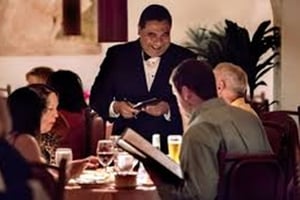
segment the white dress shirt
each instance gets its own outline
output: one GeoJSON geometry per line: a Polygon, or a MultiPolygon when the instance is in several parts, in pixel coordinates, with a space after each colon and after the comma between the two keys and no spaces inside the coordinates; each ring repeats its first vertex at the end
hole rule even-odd
{"type": "MultiPolygon", "coordinates": [[[[160,63],[161,57],[151,57],[146,60],[145,61],[144,54],[142,51],[142,56],[144,68],[145,75],[147,87],[148,91],[150,91],[152,85],[154,80],[160,63]]],[[[118,118],[120,115],[119,113],[115,113],[113,109],[113,106],[115,102],[114,100],[110,105],[109,109],[109,113],[110,117],[118,118]]],[[[169,113],[164,114],[164,116],[166,120],[170,120],[170,111],[167,112],[169,113]]]]}
{"type": "Polygon", "coordinates": [[[152,57],[147,60],[143,60],[145,75],[148,91],[150,91],[152,85],[155,78],[155,76],[157,72],[161,57],[152,57]]]}

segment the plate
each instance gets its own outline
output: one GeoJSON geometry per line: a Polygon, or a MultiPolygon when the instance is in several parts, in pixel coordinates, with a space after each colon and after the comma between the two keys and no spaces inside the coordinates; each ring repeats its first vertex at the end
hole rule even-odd
{"type": "Polygon", "coordinates": [[[80,176],[72,180],[72,182],[83,187],[97,187],[101,185],[109,183],[111,181],[110,178],[109,174],[105,173],[106,172],[101,172],[93,170],[85,170],[80,176]]]}

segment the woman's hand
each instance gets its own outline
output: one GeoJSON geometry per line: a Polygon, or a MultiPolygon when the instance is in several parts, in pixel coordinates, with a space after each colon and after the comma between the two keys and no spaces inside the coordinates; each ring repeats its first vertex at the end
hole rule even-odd
{"type": "Polygon", "coordinates": [[[83,170],[87,168],[88,164],[88,160],[84,159],[77,159],[79,160],[74,160],[69,163],[70,164],[69,177],[72,178],[79,176],[83,171],[83,170]]]}
{"type": "Polygon", "coordinates": [[[75,177],[79,176],[83,171],[84,170],[88,168],[89,169],[94,169],[98,168],[99,164],[99,160],[98,157],[94,156],[90,156],[88,157],[83,159],[79,159],[71,161],[70,166],[69,176],[72,178],[75,177]]]}
{"type": "Polygon", "coordinates": [[[88,160],[88,163],[87,168],[90,169],[95,169],[99,167],[99,162],[100,164],[99,158],[96,156],[90,155],[92,156],[90,156],[86,158],[84,158],[88,160]]]}

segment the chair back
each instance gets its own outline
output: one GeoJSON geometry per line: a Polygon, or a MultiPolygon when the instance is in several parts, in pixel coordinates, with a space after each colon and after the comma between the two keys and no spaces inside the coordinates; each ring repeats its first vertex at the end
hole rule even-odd
{"type": "Polygon", "coordinates": [[[277,155],[279,160],[282,159],[284,159],[286,155],[289,152],[286,152],[288,148],[287,145],[287,139],[288,135],[284,128],[281,124],[276,123],[272,121],[263,121],[263,125],[270,144],[272,148],[274,154],[277,155]]]}
{"type": "Polygon", "coordinates": [[[66,159],[62,159],[59,165],[59,166],[52,165],[44,163],[30,163],[31,170],[32,174],[32,178],[37,180],[42,184],[44,188],[47,192],[51,200],[63,200],[64,198],[64,189],[66,181],[66,159]],[[48,170],[55,171],[58,175],[57,179],[55,179],[53,175],[48,170]]]}
{"type": "Polygon", "coordinates": [[[276,158],[273,154],[226,154],[220,161],[221,167],[220,180],[218,200],[282,200],[284,189],[284,182],[282,170],[276,158]]]}
{"type": "Polygon", "coordinates": [[[294,200],[299,200],[300,198],[300,150],[298,147],[297,156],[297,157],[295,169],[294,184],[294,200]]]}
{"type": "Polygon", "coordinates": [[[87,108],[85,112],[86,120],[86,156],[92,155],[95,154],[98,140],[107,138],[105,130],[105,123],[103,119],[93,110],[89,108],[87,108]]]}
{"type": "Polygon", "coordinates": [[[11,93],[11,86],[12,85],[8,84],[4,87],[0,87],[0,97],[3,98],[7,98],[11,93]]]}
{"type": "Polygon", "coordinates": [[[2,184],[0,185],[5,185],[5,190],[0,190],[0,199],[14,199],[31,200],[32,192],[28,183],[31,178],[31,172],[28,163],[25,159],[20,153],[20,152],[11,145],[8,142],[4,137],[0,137],[0,168],[1,180],[2,184]]]}
{"type": "Polygon", "coordinates": [[[289,183],[287,190],[287,200],[299,200],[300,198],[300,147],[298,146],[295,147],[296,157],[296,163],[294,169],[294,175],[290,182],[289,183]]]}
{"type": "Polygon", "coordinates": [[[289,116],[293,116],[297,118],[298,126],[300,125],[300,106],[297,106],[297,110],[285,110],[275,111],[278,112],[282,112],[288,114],[289,116]]]}
{"type": "MultiPolygon", "coordinates": [[[[286,187],[287,187],[289,183],[294,176],[295,175],[296,157],[296,150],[299,145],[298,134],[298,128],[296,123],[294,119],[285,111],[271,111],[273,112],[268,112],[264,113],[260,116],[264,124],[265,125],[266,125],[266,121],[271,122],[277,124],[277,128],[279,132],[283,132],[283,137],[281,137],[281,141],[276,141],[278,143],[280,142],[281,146],[280,145],[280,150],[277,155],[280,157],[280,164],[282,167],[284,172],[285,178],[286,187]],[[279,128],[280,125],[283,128],[279,128]]],[[[270,140],[271,146],[273,145],[274,147],[274,141],[270,140]]],[[[266,129],[269,138],[270,134],[268,133],[268,129],[266,129]]],[[[276,153],[276,150],[273,151],[276,153]]]]}

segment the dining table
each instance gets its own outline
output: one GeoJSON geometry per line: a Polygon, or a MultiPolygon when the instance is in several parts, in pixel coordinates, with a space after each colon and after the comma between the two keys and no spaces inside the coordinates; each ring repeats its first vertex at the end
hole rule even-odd
{"type": "MultiPolygon", "coordinates": [[[[133,187],[117,187],[112,173],[109,178],[107,178],[103,181],[98,182],[97,184],[93,183],[86,182],[83,184],[78,181],[79,179],[68,182],[65,187],[64,196],[64,200],[127,200],[125,199],[132,200],[160,200],[156,187],[151,180],[144,182],[137,176],[137,184],[133,187]]],[[[90,174],[95,172],[88,171],[90,174]]],[[[94,177],[96,175],[91,175],[94,177]]]]}

